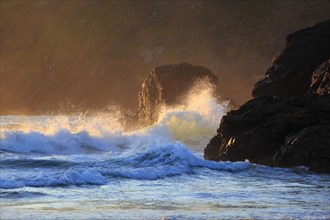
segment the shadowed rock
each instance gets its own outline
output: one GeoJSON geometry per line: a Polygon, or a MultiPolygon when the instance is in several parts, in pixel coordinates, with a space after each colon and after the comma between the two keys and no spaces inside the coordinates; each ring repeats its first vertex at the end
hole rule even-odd
{"type": "Polygon", "coordinates": [[[330,123],[330,96],[306,95],[285,99],[268,96],[258,98],[251,100],[242,106],[237,110],[229,112],[222,120],[216,136],[210,142],[204,150],[204,159],[220,161],[218,160],[243,161],[248,158],[251,162],[265,165],[289,167],[294,166],[309,166],[311,170],[330,172],[330,144],[328,126],[330,123]],[[320,164],[325,166],[320,170],[320,164]],[[294,161],[287,158],[295,158],[294,161]]]}
{"type": "Polygon", "coordinates": [[[330,20],[310,28],[299,31],[287,37],[287,46],[281,54],[274,62],[272,67],[266,72],[266,78],[256,84],[253,94],[256,98],[249,101],[236,110],[229,112],[222,120],[216,136],[212,138],[204,151],[204,158],[210,160],[220,160],[241,161],[248,159],[254,163],[283,167],[306,166],[313,171],[330,173],[330,91],[329,78],[330,36],[330,20]]]}
{"type": "Polygon", "coordinates": [[[309,92],[320,94],[318,95],[330,94],[330,60],[328,60],[316,69],[313,73],[312,77],[312,81],[309,92]]]}
{"type": "Polygon", "coordinates": [[[330,124],[323,124],[309,127],[302,130],[292,135],[287,136],[284,143],[274,157],[274,165],[282,167],[289,167],[303,165],[308,165],[311,170],[322,172],[330,172],[330,149],[329,145],[330,141],[330,124]]]}
{"type": "Polygon", "coordinates": [[[281,53],[274,61],[272,67],[268,69],[265,75],[265,78],[256,83],[252,93],[253,97],[257,97],[267,95],[275,95],[281,97],[289,97],[295,95],[301,95],[305,93],[309,90],[310,83],[310,79],[313,73],[313,70],[330,57],[330,20],[328,20],[312,27],[301,30],[287,36],[285,49],[281,53]]]}
{"type": "Polygon", "coordinates": [[[201,66],[193,66],[186,63],[181,64],[167,65],[163,65],[156,68],[149,74],[143,83],[141,90],[139,93],[139,100],[138,119],[140,124],[145,125],[149,125],[157,121],[159,112],[163,106],[172,106],[184,103],[184,98],[197,82],[201,80],[205,80],[216,87],[218,80],[216,76],[211,73],[211,71],[201,66]]]}

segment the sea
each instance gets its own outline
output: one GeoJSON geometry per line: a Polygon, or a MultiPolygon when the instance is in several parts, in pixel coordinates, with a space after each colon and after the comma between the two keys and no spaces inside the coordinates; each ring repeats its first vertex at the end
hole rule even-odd
{"type": "Polygon", "coordinates": [[[204,90],[189,96],[185,105],[173,107],[164,107],[157,122],[151,126],[135,129],[124,128],[120,123],[118,110],[112,110],[89,114],[51,115],[29,116],[23,115],[1,116],[0,177],[0,219],[116,219],[330,219],[330,175],[310,172],[307,167],[276,168],[253,164],[248,161],[234,162],[223,161],[217,162],[204,160],[203,151],[209,140],[215,135],[221,119],[230,109],[228,102],[220,102],[211,97],[209,90],[204,90]]]}

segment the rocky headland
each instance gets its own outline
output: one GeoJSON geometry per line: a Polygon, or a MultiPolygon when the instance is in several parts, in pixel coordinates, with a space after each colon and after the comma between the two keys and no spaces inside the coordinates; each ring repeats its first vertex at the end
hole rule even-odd
{"type": "Polygon", "coordinates": [[[307,166],[312,171],[330,173],[330,78],[329,73],[330,59],[330,21],[326,21],[311,27],[294,33],[287,36],[285,49],[276,58],[262,80],[256,83],[252,93],[255,98],[249,101],[236,110],[230,112],[222,118],[217,134],[211,140],[204,150],[205,159],[218,161],[222,160],[237,161],[249,160],[250,162],[272,166],[284,167],[307,166]]]}

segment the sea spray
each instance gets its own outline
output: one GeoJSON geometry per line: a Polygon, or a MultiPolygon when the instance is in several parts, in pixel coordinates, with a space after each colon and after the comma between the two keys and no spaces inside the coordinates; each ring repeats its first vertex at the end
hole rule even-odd
{"type": "Polygon", "coordinates": [[[114,151],[128,147],[134,143],[139,142],[138,137],[144,137],[142,142],[151,139],[167,138],[167,142],[180,141],[192,148],[200,151],[209,139],[214,134],[222,116],[225,114],[228,108],[228,102],[224,102],[220,103],[214,96],[214,88],[207,84],[199,82],[186,98],[185,104],[169,108],[165,106],[161,111],[159,119],[154,125],[136,130],[126,131],[119,120],[120,114],[118,108],[112,108],[111,112],[103,113],[99,113],[92,115],[74,115],[68,116],[64,115],[48,116],[20,116],[18,121],[12,121],[12,116],[2,117],[1,136],[1,150],[12,152],[52,154],[80,154],[114,151]]]}
{"type": "MultiPolygon", "coordinates": [[[[220,119],[208,117],[206,105],[200,109],[187,105],[165,110],[156,124],[139,130],[125,131],[109,113],[102,115],[105,117],[79,116],[53,116],[33,117],[1,116],[1,129],[2,133],[0,151],[0,177],[1,219],[96,219],[146,219],[157,219],[161,216],[177,219],[218,219],[220,213],[228,219],[253,218],[294,218],[329,219],[329,207],[320,205],[328,203],[330,176],[311,173],[305,170],[274,168],[252,164],[247,161],[241,162],[221,162],[207,161],[202,158],[203,136],[212,136],[215,131],[205,132],[209,127],[216,126],[220,119]],[[184,126],[176,121],[189,120],[197,120],[195,124],[184,126]],[[184,127],[177,130],[174,124],[184,127]],[[191,135],[188,131],[194,131],[197,135],[191,135]],[[169,120],[173,115],[176,120],[169,120]],[[34,128],[25,131],[27,127],[34,128]],[[27,122],[26,126],[20,126],[27,122]]],[[[207,108],[221,115],[224,105],[217,108],[207,108]]]]}
{"type": "Polygon", "coordinates": [[[197,150],[199,150],[206,145],[212,135],[214,135],[222,117],[229,109],[229,101],[219,101],[219,99],[216,95],[215,87],[205,81],[198,81],[186,97],[184,104],[170,108],[164,106],[157,122],[152,129],[158,130],[160,129],[167,130],[171,137],[173,139],[181,141],[187,144],[197,150]]]}
{"type": "Polygon", "coordinates": [[[5,178],[0,187],[4,188],[29,186],[33,187],[62,185],[105,184],[113,178],[154,179],[163,178],[168,176],[188,174],[193,173],[195,168],[201,167],[224,170],[238,170],[245,169],[250,166],[248,162],[227,164],[205,161],[200,157],[195,155],[192,151],[200,152],[209,138],[213,135],[222,116],[227,110],[227,102],[219,103],[214,97],[214,88],[199,84],[195,86],[186,98],[186,102],[182,105],[169,108],[163,108],[158,121],[154,125],[136,130],[126,131],[119,121],[120,112],[116,111],[91,115],[83,115],[31,116],[17,117],[14,121],[12,116],[2,116],[1,144],[0,148],[3,162],[2,166],[3,170],[1,178],[5,178]],[[12,174],[10,170],[4,169],[12,166],[17,167],[18,176],[12,174]]]}

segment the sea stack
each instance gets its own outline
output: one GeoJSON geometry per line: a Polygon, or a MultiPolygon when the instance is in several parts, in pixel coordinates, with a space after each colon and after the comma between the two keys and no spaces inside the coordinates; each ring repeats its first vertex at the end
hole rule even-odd
{"type": "Polygon", "coordinates": [[[138,118],[139,124],[144,125],[150,125],[157,121],[159,112],[163,106],[173,106],[183,104],[185,97],[198,81],[205,81],[213,86],[217,86],[218,80],[216,76],[208,69],[202,66],[194,66],[187,63],[182,63],[180,64],[162,65],[155,68],[147,77],[144,81],[138,96],[139,101],[138,118]]]}

